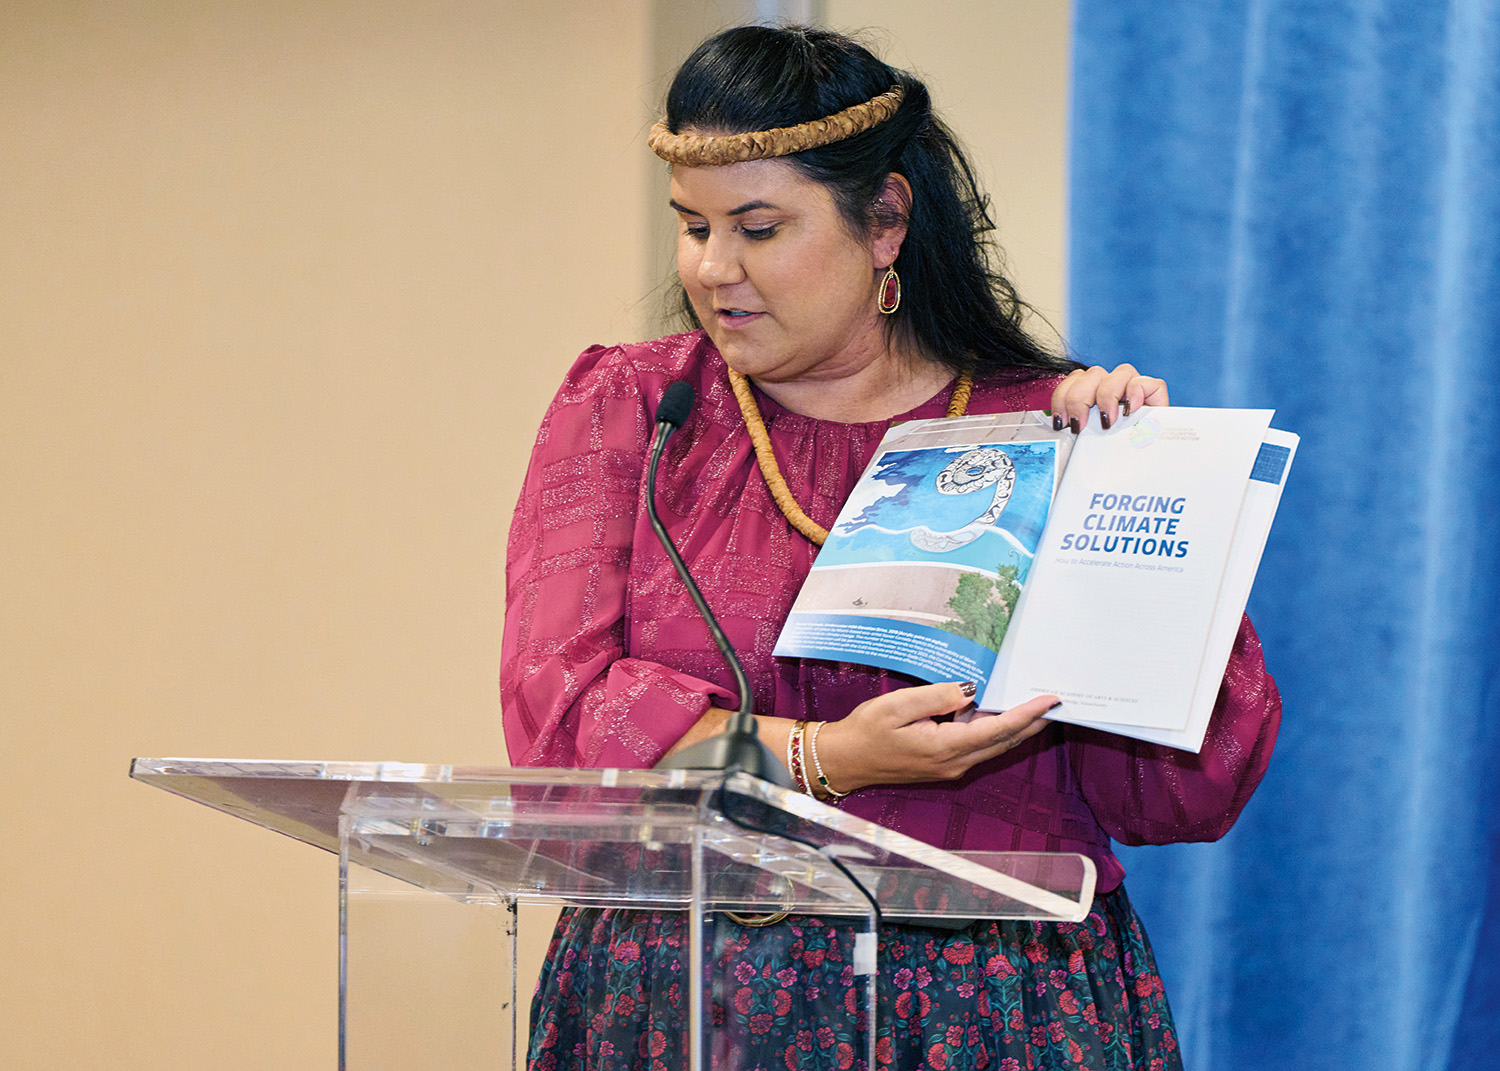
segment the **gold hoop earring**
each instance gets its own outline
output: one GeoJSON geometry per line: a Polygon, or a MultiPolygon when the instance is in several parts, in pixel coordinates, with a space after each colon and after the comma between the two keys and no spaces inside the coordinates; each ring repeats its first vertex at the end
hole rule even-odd
{"type": "Polygon", "coordinates": [[[879,311],[886,316],[895,312],[899,307],[901,299],[901,282],[893,266],[889,266],[881,282],[877,302],[879,311]]]}

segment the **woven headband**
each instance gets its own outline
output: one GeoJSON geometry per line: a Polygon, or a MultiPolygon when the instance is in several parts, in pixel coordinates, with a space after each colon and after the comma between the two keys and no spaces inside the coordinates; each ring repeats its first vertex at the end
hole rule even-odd
{"type": "Polygon", "coordinates": [[[656,123],[647,138],[648,146],[661,158],[672,163],[693,166],[704,165],[715,166],[788,155],[840,141],[874,127],[895,113],[903,97],[903,88],[898,85],[868,101],[857,104],[829,116],[789,127],[716,136],[678,134],[671,132],[664,119],[656,123]]]}

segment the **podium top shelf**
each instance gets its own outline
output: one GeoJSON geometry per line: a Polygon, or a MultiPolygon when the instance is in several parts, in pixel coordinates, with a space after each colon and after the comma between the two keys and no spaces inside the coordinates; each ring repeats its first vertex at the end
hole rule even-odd
{"type": "Polygon", "coordinates": [[[864,913],[868,889],[888,915],[919,919],[991,917],[1079,920],[1090,910],[1094,880],[1092,860],[1071,853],[949,853],[754,777],[712,771],[518,768],[346,762],[143,758],[132,761],[131,777],[331,852],[349,851],[350,861],[462,900],[529,899],[568,903],[677,909],[687,907],[696,871],[708,874],[708,908],[835,914],[864,913]]]}

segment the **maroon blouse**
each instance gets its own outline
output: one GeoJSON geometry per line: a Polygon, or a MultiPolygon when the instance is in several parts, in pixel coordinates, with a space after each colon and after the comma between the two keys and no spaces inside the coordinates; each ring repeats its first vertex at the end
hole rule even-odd
{"type": "MultiPolygon", "coordinates": [[[[526,766],[650,768],[712,704],[736,706],[733,680],[652,532],[643,505],[644,471],[656,404],[668,383],[685,378],[698,394],[693,414],[669,442],[659,473],[658,506],[663,520],[744,663],[760,714],[831,722],[870,697],[914,682],[885,670],[849,664],[771,657],[778,632],[817,550],[784,519],[764,485],[719,353],[701,331],[636,345],[590,349],[578,358],[542,423],[510,531],[501,688],[506,739],[513,763],[526,766]]],[[[1202,751],[1197,755],[1059,723],[953,782],[868,787],[840,803],[852,813],[949,850],[1077,851],[1095,859],[1100,893],[1117,887],[1125,874],[1109,845],[1216,839],[1232,825],[1265,771],[1279,725],[1280,699],[1248,619],[1239,633],[1202,751]]],[[[798,416],[759,394],[760,405],[784,478],[807,514],[829,527],[890,422],[843,424],[798,416]]],[[[1047,409],[1055,380],[1018,372],[976,383],[970,412],[1047,409]]],[[[897,419],[942,416],[949,398],[946,391],[897,419]]]]}

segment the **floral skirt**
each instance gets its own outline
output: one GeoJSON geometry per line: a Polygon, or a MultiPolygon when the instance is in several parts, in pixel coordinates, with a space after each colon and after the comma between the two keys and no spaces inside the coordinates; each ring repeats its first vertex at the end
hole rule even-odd
{"type": "MultiPolygon", "coordinates": [[[[878,945],[877,1067],[915,1071],[1073,1069],[1171,1071],[1182,1066],[1171,1015],[1145,933],[1123,889],[1097,897],[1086,920],[1079,923],[980,921],[958,931],[907,925],[884,926],[878,945]]],[[[682,913],[569,908],[559,921],[533,1005],[529,1071],[675,1071],[686,1068],[688,917],[682,913]]],[[[864,979],[855,975],[854,944],[863,924],[798,915],[764,928],[749,928],[715,915],[706,934],[705,955],[712,985],[713,1055],[705,1065],[719,1071],[830,1069],[865,1071],[864,979]]]]}

